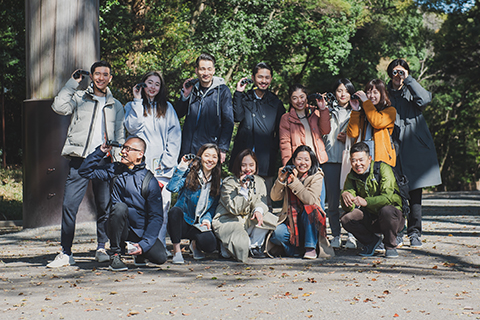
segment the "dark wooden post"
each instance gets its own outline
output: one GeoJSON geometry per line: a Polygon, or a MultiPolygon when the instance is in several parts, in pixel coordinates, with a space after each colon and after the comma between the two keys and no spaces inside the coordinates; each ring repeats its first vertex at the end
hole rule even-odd
{"type": "MultiPolygon", "coordinates": [[[[68,171],[68,162],[60,156],[70,119],[56,114],[50,109],[54,97],[63,86],[74,71],[79,68],[88,70],[93,63],[99,59],[100,54],[99,31],[99,0],[26,0],[26,56],[27,98],[24,102],[23,111],[24,142],[23,149],[23,227],[36,227],[60,223],[64,184],[68,171]]],[[[87,197],[80,209],[78,220],[92,219],[94,205],[87,197]]]]}

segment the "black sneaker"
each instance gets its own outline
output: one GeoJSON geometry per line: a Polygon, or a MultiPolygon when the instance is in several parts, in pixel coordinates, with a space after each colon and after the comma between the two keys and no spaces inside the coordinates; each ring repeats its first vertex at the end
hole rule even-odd
{"type": "Polygon", "coordinates": [[[256,258],[264,258],[265,256],[265,255],[261,250],[261,249],[257,247],[254,247],[249,249],[251,257],[256,258]]]}
{"type": "Polygon", "coordinates": [[[366,257],[374,256],[375,250],[378,246],[381,243],[382,239],[381,237],[375,236],[376,239],[372,242],[371,243],[364,246],[362,250],[359,254],[360,255],[366,257]]]}
{"type": "Polygon", "coordinates": [[[413,234],[409,236],[410,242],[410,247],[417,248],[422,247],[422,243],[417,234],[413,234]]]}
{"type": "Polygon", "coordinates": [[[112,254],[110,261],[109,269],[112,271],[127,271],[128,269],[128,268],[124,263],[121,258],[121,256],[117,253],[113,255],[112,254]]]}
{"type": "Polygon", "coordinates": [[[146,260],[146,258],[142,256],[136,255],[134,257],[134,265],[138,267],[143,267],[147,265],[146,260]]]}
{"type": "Polygon", "coordinates": [[[397,250],[394,248],[390,249],[386,249],[385,256],[387,258],[395,258],[399,257],[397,250]]]}

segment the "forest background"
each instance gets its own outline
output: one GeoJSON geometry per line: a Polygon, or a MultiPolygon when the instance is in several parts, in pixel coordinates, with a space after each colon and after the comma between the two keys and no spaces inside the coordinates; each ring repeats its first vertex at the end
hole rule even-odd
{"type": "MultiPolygon", "coordinates": [[[[356,0],[226,0],[219,1],[196,0],[100,0],[101,59],[109,61],[113,67],[114,79],[111,86],[115,96],[124,104],[132,99],[131,89],[149,69],[162,71],[168,87],[169,100],[173,103],[178,99],[182,83],[187,78],[194,76],[194,61],[201,52],[209,52],[217,58],[216,75],[223,77],[233,92],[239,79],[251,75],[251,69],[257,62],[265,61],[271,64],[274,70],[272,89],[289,108],[286,94],[289,84],[300,83],[306,85],[311,92],[329,92],[335,80],[343,77],[350,78],[358,91],[373,77],[389,82],[386,70],[388,63],[395,58],[404,58],[410,65],[412,76],[433,94],[433,100],[424,113],[435,142],[443,183],[437,190],[476,190],[479,179],[480,147],[480,3],[474,0],[441,1],[385,0],[360,1],[356,0]]],[[[22,157],[21,109],[25,94],[25,2],[16,0],[0,0],[0,92],[4,100],[6,117],[7,163],[21,165],[22,157]]]]}

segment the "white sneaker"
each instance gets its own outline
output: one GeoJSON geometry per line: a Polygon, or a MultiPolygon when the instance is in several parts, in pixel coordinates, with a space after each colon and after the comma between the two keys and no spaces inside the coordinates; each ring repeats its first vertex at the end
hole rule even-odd
{"type": "Polygon", "coordinates": [[[108,262],[110,261],[110,257],[106,251],[105,249],[101,248],[99,249],[97,249],[95,256],[95,260],[100,263],[108,262]]]}
{"type": "Polygon", "coordinates": [[[181,252],[177,252],[173,255],[172,262],[172,263],[177,264],[184,264],[184,260],[181,252]]]}
{"type": "Polygon", "coordinates": [[[335,236],[332,240],[330,244],[332,248],[340,248],[342,243],[340,236],[335,236]]]}
{"type": "Polygon", "coordinates": [[[349,249],[356,249],[357,247],[356,238],[351,234],[349,234],[347,240],[345,244],[345,247],[349,249]]]}
{"type": "Polygon", "coordinates": [[[73,259],[73,255],[68,255],[62,252],[55,257],[54,261],[53,261],[48,264],[47,265],[48,268],[58,268],[60,267],[73,265],[75,264],[75,260],[73,259]]]}
{"type": "Polygon", "coordinates": [[[191,241],[189,247],[193,255],[193,257],[196,261],[197,260],[205,259],[205,257],[204,253],[200,250],[196,249],[198,248],[193,249],[192,243],[191,241]]]}

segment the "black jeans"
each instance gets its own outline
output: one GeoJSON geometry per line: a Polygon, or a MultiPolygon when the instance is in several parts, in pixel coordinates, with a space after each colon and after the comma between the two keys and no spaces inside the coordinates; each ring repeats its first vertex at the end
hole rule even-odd
{"type": "Polygon", "coordinates": [[[421,206],[422,198],[422,188],[417,189],[409,191],[410,199],[409,203],[410,207],[410,213],[408,217],[407,226],[407,233],[409,236],[413,234],[418,234],[416,235],[421,236],[422,228],[422,204],[421,206]]]}
{"type": "Polygon", "coordinates": [[[186,239],[195,240],[197,248],[205,252],[210,253],[216,250],[217,246],[217,240],[212,230],[208,231],[202,232],[195,227],[186,223],[184,219],[183,213],[181,209],[177,207],[174,207],[169,210],[168,215],[169,216],[168,220],[167,229],[169,234],[171,238],[172,243],[180,243],[181,239],[186,239]]]}
{"type": "MultiPolygon", "coordinates": [[[[125,241],[127,240],[136,243],[138,243],[141,239],[134,231],[129,228],[128,217],[128,206],[123,203],[116,203],[111,209],[107,224],[107,232],[110,239],[110,249],[113,254],[117,253],[120,254],[125,248],[125,241]]],[[[161,241],[157,238],[153,246],[147,251],[139,256],[146,258],[151,262],[157,264],[162,264],[166,262],[167,258],[165,247],[161,241]]]]}
{"type": "MultiPolygon", "coordinates": [[[[82,177],[78,173],[78,169],[85,159],[76,156],[69,163],[70,167],[65,186],[62,213],[61,238],[61,245],[64,252],[71,253],[71,249],[74,237],[76,220],[78,209],[84,197],[90,180],[82,177]]],[[[97,216],[97,239],[98,243],[106,243],[108,239],[105,228],[108,212],[107,208],[110,200],[110,187],[108,182],[96,179],[92,179],[92,184],[97,216]]],[[[108,160],[102,159],[100,166],[109,162],[108,160]]]]}

